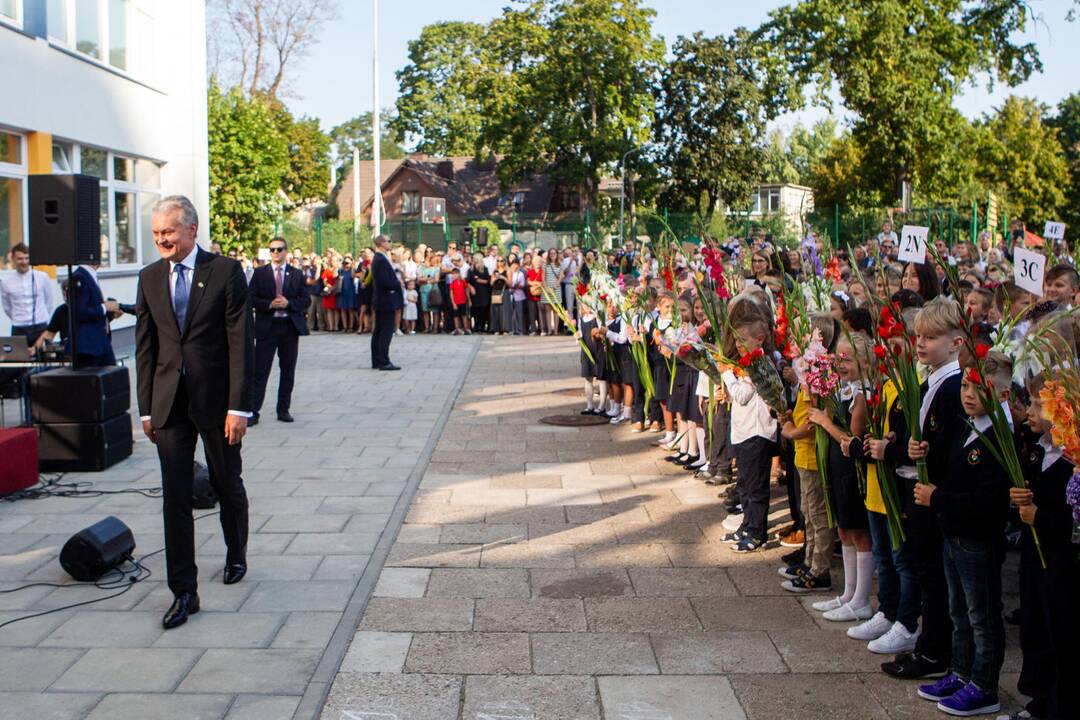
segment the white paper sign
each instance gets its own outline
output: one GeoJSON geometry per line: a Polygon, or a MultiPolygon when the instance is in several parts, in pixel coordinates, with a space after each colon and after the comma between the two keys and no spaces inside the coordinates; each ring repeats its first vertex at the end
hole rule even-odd
{"type": "Polygon", "coordinates": [[[1044,232],[1044,239],[1062,240],[1064,237],[1066,227],[1064,223],[1048,221],[1045,225],[1044,232]]]}
{"type": "Polygon", "coordinates": [[[1044,277],[1047,259],[1045,255],[1017,246],[1014,250],[1014,280],[1018,286],[1032,293],[1037,297],[1042,297],[1044,293],[1044,277]]]}
{"type": "Polygon", "coordinates": [[[271,254],[269,248],[259,248],[257,252],[257,256],[258,260],[262,261],[267,262],[271,260],[271,254]]]}
{"type": "Polygon", "coordinates": [[[913,262],[919,264],[924,264],[926,259],[927,241],[929,231],[928,227],[904,225],[901,231],[899,239],[899,245],[898,260],[902,262],[913,262]]]}

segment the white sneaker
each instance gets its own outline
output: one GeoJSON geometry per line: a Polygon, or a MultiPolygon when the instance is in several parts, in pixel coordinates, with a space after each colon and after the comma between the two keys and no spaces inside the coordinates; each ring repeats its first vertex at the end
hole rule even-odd
{"type": "Polygon", "coordinates": [[[812,608],[820,612],[827,612],[841,607],[844,603],[841,601],[839,596],[830,599],[816,602],[812,604],[812,608]]]}
{"type": "Polygon", "coordinates": [[[616,410],[613,408],[605,412],[605,413],[609,418],[613,418],[618,416],[621,414],[621,410],[616,410]]]}
{"type": "Polygon", "coordinates": [[[609,420],[610,424],[615,425],[621,424],[621,423],[626,421],[626,418],[621,415],[616,415],[609,420]]]}
{"type": "Polygon", "coordinates": [[[846,603],[837,608],[828,611],[823,614],[824,619],[835,622],[851,622],[861,620],[867,620],[871,618],[874,612],[869,604],[861,608],[855,608],[850,603],[846,603]]]}
{"type": "Polygon", "coordinates": [[[675,436],[671,432],[661,437],[657,444],[658,446],[663,447],[669,445],[673,441],[675,436]]]}
{"type": "Polygon", "coordinates": [[[729,532],[734,532],[739,529],[742,525],[743,518],[742,514],[735,514],[731,515],[728,515],[722,522],[723,529],[729,532]]]}
{"type": "Polygon", "coordinates": [[[897,621],[884,635],[868,643],[867,649],[873,653],[887,655],[895,655],[906,652],[914,651],[921,629],[917,628],[915,632],[909,632],[901,622],[897,621]]]}
{"type": "Polygon", "coordinates": [[[885,617],[884,613],[879,611],[872,618],[857,626],[848,629],[846,633],[849,637],[857,640],[866,641],[874,640],[880,637],[889,631],[894,623],[890,621],[885,617]]]}

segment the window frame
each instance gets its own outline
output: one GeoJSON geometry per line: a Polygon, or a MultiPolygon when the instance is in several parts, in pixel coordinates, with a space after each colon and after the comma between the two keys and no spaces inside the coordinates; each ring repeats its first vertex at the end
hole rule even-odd
{"type": "MultiPolygon", "coordinates": [[[[0,126],[0,131],[19,138],[20,148],[20,163],[14,163],[0,162],[0,180],[14,180],[18,182],[20,187],[21,223],[21,236],[17,238],[12,237],[9,245],[14,245],[20,242],[27,243],[29,235],[28,228],[28,187],[27,182],[28,174],[27,139],[24,133],[0,126]]],[[[0,267],[6,267],[7,258],[0,259],[0,267]]]]}
{"type": "Polygon", "coordinates": [[[420,192],[416,190],[401,190],[401,207],[402,215],[408,217],[414,216],[420,214],[422,209],[422,197],[420,192]],[[410,200],[414,200],[415,204],[411,206],[410,200]]]}
{"type": "Polygon", "coordinates": [[[14,17],[10,17],[6,15],[0,14],[0,25],[4,25],[21,30],[24,28],[24,0],[14,0],[14,17]]]}
{"type": "Polygon", "coordinates": [[[125,67],[121,68],[111,63],[111,48],[109,4],[111,0],[93,0],[97,8],[98,43],[100,57],[95,57],[78,49],[77,45],[76,10],[76,0],[60,0],[62,4],[66,38],[54,33],[51,25],[46,17],[46,38],[52,44],[75,54],[80,58],[126,76],[135,77],[131,70],[131,41],[135,7],[133,0],[124,0],[125,56],[125,67]]]}

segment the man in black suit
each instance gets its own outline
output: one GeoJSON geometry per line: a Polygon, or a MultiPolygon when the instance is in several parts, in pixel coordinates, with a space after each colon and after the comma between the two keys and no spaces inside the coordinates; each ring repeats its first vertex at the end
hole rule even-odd
{"type": "Polygon", "coordinates": [[[166,628],[178,627],[199,610],[192,509],[193,467],[197,439],[202,438],[212,482],[220,503],[220,520],[227,550],[223,580],[226,585],[241,581],[247,571],[248,502],[241,475],[241,443],[250,416],[253,360],[251,311],[243,267],[235,260],[201,250],[196,243],[198,220],[196,210],[186,197],[170,195],[154,205],[151,228],[161,259],[140,271],[136,305],[136,353],[138,405],[145,435],[157,446],[162,474],[167,580],[175,599],[162,621],[166,628]]]}
{"type": "Polygon", "coordinates": [[[404,299],[401,284],[388,256],[390,245],[390,238],[381,234],[373,238],[376,252],[372,262],[371,271],[373,282],[373,297],[372,301],[375,324],[371,341],[372,367],[382,371],[395,371],[401,369],[390,362],[389,349],[395,329],[395,311],[404,308],[404,299]]]}
{"type": "Polygon", "coordinates": [[[251,301],[255,314],[255,363],[253,397],[253,416],[247,426],[252,427],[258,422],[274,357],[278,356],[280,371],[276,412],[279,421],[290,422],[294,420],[289,412],[298,352],[299,336],[309,334],[305,314],[311,301],[303,272],[287,263],[287,243],[282,237],[274,237],[270,243],[271,262],[254,270],[249,286],[251,301]]]}

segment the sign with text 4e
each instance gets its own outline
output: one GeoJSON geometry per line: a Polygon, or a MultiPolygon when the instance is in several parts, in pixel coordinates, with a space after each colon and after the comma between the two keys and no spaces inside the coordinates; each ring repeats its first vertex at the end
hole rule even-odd
{"type": "Polygon", "coordinates": [[[1044,232],[1044,238],[1048,239],[1059,240],[1064,239],[1066,224],[1059,222],[1048,221],[1045,225],[1044,232]]]}
{"type": "Polygon", "coordinates": [[[1045,255],[1017,246],[1014,250],[1014,280],[1018,286],[1032,293],[1037,297],[1042,297],[1044,293],[1044,277],[1047,259],[1045,255]]]}
{"type": "Polygon", "coordinates": [[[902,262],[913,262],[919,264],[925,264],[929,227],[904,225],[899,238],[899,245],[898,260],[902,262]]]}

